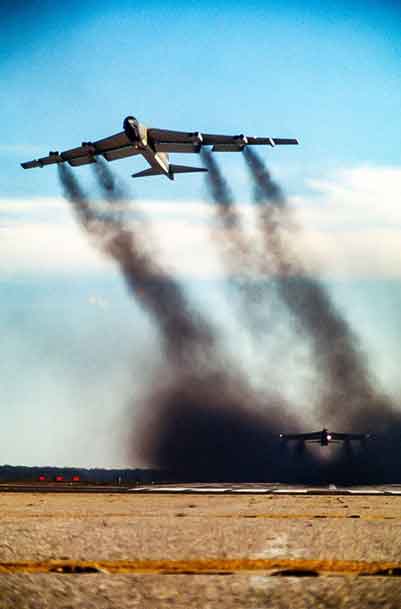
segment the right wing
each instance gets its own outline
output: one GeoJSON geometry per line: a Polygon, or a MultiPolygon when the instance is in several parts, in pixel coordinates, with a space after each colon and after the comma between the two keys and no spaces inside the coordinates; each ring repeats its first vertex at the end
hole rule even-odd
{"type": "Polygon", "coordinates": [[[371,438],[372,437],[370,433],[342,433],[335,432],[331,433],[333,440],[342,441],[353,440],[362,442],[371,438]]]}
{"type": "Polygon", "coordinates": [[[300,440],[307,441],[320,440],[321,436],[321,432],[310,432],[312,433],[290,434],[280,434],[280,438],[283,440],[300,440]]]}
{"type": "Polygon", "coordinates": [[[155,150],[159,152],[165,152],[192,153],[200,151],[201,146],[213,146],[213,151],[240,151],[247,145],[297,145],[299,140],[286,138],[271,138],[255,137],[240,135],[231,135],[211,134],[195,132],[184,132],[150,128],[148,131],[148,138],[152,143],[155,150]]]}
{"type": "Polygon", "coordinates": [[[56,152],[50,152],[48,156],[21,164],[24,169],[28,169],[38,167],[42,167],[50,164],[67,162],[72,166],[79,166],[95,162],[95,156],[101,154],[107,161],[111,161],[128,157],[134,155],[139,154],[139,152],[131,142],[123,131],[112,136],[93,142],[83,142],[81,146],[60,153],[56,152]]]}

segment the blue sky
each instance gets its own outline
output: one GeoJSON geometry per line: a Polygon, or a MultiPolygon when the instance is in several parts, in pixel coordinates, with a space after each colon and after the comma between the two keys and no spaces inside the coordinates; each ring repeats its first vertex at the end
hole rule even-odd
{"type": "MultiPolygon", "coordinates": [[[[2,127],[0,188],[7,196],[57,194],[55,171],[21,173],[18,162],[52,149],[67,149],[86,139],[96,139],[120,130],[123,117],[131,113],[148,125],[172,128],[298,137],[303,145],[298,149],[277,150],[265,153],[276,162],[293,164],[303,173],[330,166],[364,162],[391,163],[398,161],[401,131],[400,102],[401,9],[391,8],[392,3],[347,3],[255,2],[232,6],[224,2],[174,3],[149,2],[145,7],[134,2],[72,2],[58,7],[48,1],[20,3],[23,8],[7,15],[7,1],[4,6],[0,76],[7,85],[0,94],[2,127]]],[[[141,196],[157,198],[186,198],[188,191],[202,183],[186,176],[167,188],[162,180],[142,180],[137,187],[141,196]]],[[[132,166],[142,167],[140,158],[117,163],[115,169],[128,176],[132,166]]],[[[224,160],[232,172],[242,165],[239,157],[224,160]]]]}
{"type": "MultiPolygon", "coordinates": [[[[7,434],[0,439],[10,462],[125,465],[119,422],[132,392],[132,374],[140,380],[149,368],[145,357],[157,359],[157,338],[139,307],[130,301],[117,271],[92,249],[76,228],[62,197],[54,168],[23,171],[18,163],[120,131],[124,116],[132,114],[151,127],[298,138],[301,146],[262,151],[265,159],[286,190],[304,230],[303,243],[313,262],[328,278],[335,298],[367,343],[382,381],[394,389],[397,375],[393,363],[397,356],[400,293],[401,181],[401,8],[394,2],[240,2],[186,2],[70,1],[66,3],[3,0],[0,7],[0,299],[0,323],[7,331],[0,352],[8,396],[7,434]],[[102,404],[93,443],[93,420],[86,414],[87,402],[102,404]],[[46,441],[38,448],[30,439],[45,421],[49,429],[46,441]],[[105,447],[111,420],[115,421],[116,437],[105,447]],[[108,338],[100,342],[99,326],[108,338]],[[96,376],[110,381],[94,383],[96,376]],[[132,342],[127,345],[127,324],[132,342]]],[[[207,198],[203,176],[179,176],[174,183],[162,178],[131,180],[128,175],[145,167],[145,161],[137,157],[112,164],[115,172],[129,184],[133,195],[150,214],[157,240],[169,264],[191,284],[190,291],[207,309],[213,301],[216,321],[225,321],[229,344],[245,341],[219,287],[218,261],[207,242],[208,213],[198,205],[207,198]]],[[[219,155],[219,162],[246,214],[250,188],[241,155],[219,155]]],[[[82,167],[76,173],[88,187],[92,184],[91,168],[82,167]]]]}

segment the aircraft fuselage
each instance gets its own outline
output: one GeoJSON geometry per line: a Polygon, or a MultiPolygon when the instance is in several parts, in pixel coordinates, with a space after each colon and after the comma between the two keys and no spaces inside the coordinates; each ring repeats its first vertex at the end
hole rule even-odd
{"type": "Polygon", "coordinates": [[[123,123],[124,130],[127,136],[133,145],[155,171],[155,174],[165,174],[170,180],[174,180],[174,175],[170,169],[169,156],[167,153],[157,152],[148,137],[148,129],[136,119],[133,117],[127,117],[123,123]]]}

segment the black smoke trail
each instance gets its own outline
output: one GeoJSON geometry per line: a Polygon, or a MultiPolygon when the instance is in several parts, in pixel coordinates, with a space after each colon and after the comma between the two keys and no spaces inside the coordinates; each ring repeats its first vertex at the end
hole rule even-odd
{"type": "Polygon", "coordinates": [[[130,199],[129,193],[122,183],[118,181],[114,173],[110,169],[105,161],[100,157],[98,157],[96,163],[90,165],[93,169],[98,182],[100,186],[105,199],[111,203],[114,202],[124,202],[130,199]]]}
{"type": "Polygon", "coordinates": [[[296,423],[288,413],[287,404],[275,396],[266,394],[265,401],[250,388],[247,381],[225,357],[220,357],[215,334],[210,325],[190,308],[179,285],[155,263],[151,256],[142,252],[135,230],[124,222],[120,215],[113,217],[113,210],[126,194],[123,190],[114,191],[115,180],[106,165],[96,171],[99,184],[110,203],[107,214],[100,213],[95,205],[86,197],[69,168],[61,166],[59,170],[62,183],[67,195],[88,233],[98,239],[102,250],[117,262],[134,297],[140,287],[142,294],[142,303],[157,322],[167,346],[166,353],[169,364],[157,374],[150,392],[141,404],[142,424],[134,433],[135,454],[140,452],[147,462],[186,478],[199,479],[266,479],[286,474],[293,476],[288,460],[281,452],[277,438],[283,428],[297,429],[296,423]]]}
{"type": "MultiPolygon", "coordinates": [[[[190,307],[178,284],[162,270],[160,266],[147,254],[142,251],[141,242],[122,217],[121,206],[108,206],[106,212],[92,203],[81,188],[72,171],[64,165],[58,165],[60,179],[66,195],[89,236],[93,237],[99,248],[117,262],[131,293],[140,297],[138,300],[145,309],[151,313],[161,327],[168,355],[177,360],[189,357],[189,351],[200,345],[212,347],[213,337],[208,326],[190,307]]],[[[126,201],[123,190],[108,172],[108,168],[101,167],[99,171],[99,183],[107,191],[109,199],[122,204],[126,201]]]]}
{"type": "Polygon", "coordinates": [[[206,184],[211,197],[215,205],[219,228],[212,236],[222,254],[226,269],[230,278],[230,284],[234,286],[239,299],[242,315],[241,322],[246,325],[253,335],[259,337],[261,332],[265,333],[270,325],[269,316],[272,310],[271,301],[273,296],[270,282],[266,280],[267,259],[262,257],[242,226],[241,215],[235,203],[234,197],[230,187],[223,175],[212,153],[206,149],[202,149],[202,157],[208,170],[205,176],[206,184]]]}
{"type": "Polygon", "coordinates": [[[217,204],[222,223],[226,227],[230,227],[239,224],[239,217],[234,205],[234,196],[228,183],[222,174],[215,159],[210,151],[204,148],[201,150],[201,156],[205,163],[208,170],[206,174],[207,185],[210,191],[212,198],[217,204]]]}
{"type": "MultiPolygon", "coordinates": [[[[172,365],[156,374],[151,390],[142,405],[144,415],[140,429],[136,431],[134,439],[146,460],[164,470],[168,469],[176,478],[198,480],[285,480],[289,482],[371,482],[399,480],[400,460],[392,458],[400,454],[399,446],[401,434],[397,437],[396,433],[401,427],[397,418],[393,418],[394,432],[389,442],[387,437],[362,452],[344,451],[334,459],[323,463],[308,451],[294,458],[290,450],[284,450],[277,440],[279,431],[299,431],[299,425],[288,413],[288,405],[275,395],[267,392],[265,397],[255,394],[247,382],[227,360],[221,359],[215,347],[214,333],[205,320],[199,325],[191,309],[187,309],[185,297],[173,287],[173,297],[167,292],[167,310],[172,304],[188,313],[182,335],[176,320],[181,318],[183,312],[173,319],[172,327],[167,321],[161,292],[156,295],[149,287],[152,281],[174,281],[152,260],[152,256],[143,254],[136,235],[119,214],[116,218],[110,210],[106,215],[87,199],[69,169],[60,167],[60,177],[67,195],[86,231],[98,241],[104,251],[118,262],[131,291],[135,296],[139,285],[144,291],[143,304],[157,322],[167,345],[174,344],[175,338],[182,343],[180,349],[173,349],[172,365]],[[207,329],[208,340],[203,340],[202,327],[207,329]],[[206,365],[202,365],[199,354],[203,354],[206,365]],[[160,303],[153,302],[161,296],[160,303]]],[[[366,429],[366,410],[351,423],[366,429]]],[[[375,421],[389,421],[387,403],[375,421]]],[[[303,301],[310,306],[311,290],[307,282],[303,301]]],[[[287,257],[283,269],[292,268],[287,257]]],[[[117,197],[109,193],[109,201],[114,202],[117,197]]],[[[327,306],[327,301],[321,300],[319,307],[327,306]]],[[[293,296],[294,287],[285,288],[293,296]]],[[[304,307],[297,306],[293,311],[298,312],[304,307]]],[[[328,343],[325,338],[322,348],[328,343]]]]}
{"type": "Polygon", "coordinates": [[[249,258],[253,252],[243,233],[241,225],[241,218],[235,205],[234,198],[229,185],[220,171],[218,165],[211,152],[203,148],[201,154],[208,170],[205,174],[206,183],[211,196],[215,204],[220,230],[215,236],[215,241],[217,241],[220,249],[223,250],[225,261],[231,273],[243,275],[249,266],[249,258]]]}
{"type": "Polygon", "coordinates": [[[290,210],[283,192],[259,157],[249,149],[245,149],[244,155],[256,187],[254,193],[255,200],[258,205],[260,225],[265,241],[266,248],[274,258],[277,274],[277,290],[298,325],[308,338],[312,347],[314,364],[319,371],[323,384],[323,392],[319,406],[320,415],[325,423],[336,424],[342,426],[361,426],[360,431],[371,430],[380,433],[400,432],[400,416],[396,413],[390,400],[378,389],[369,369],[369,363],[357,337],[348,323],[336,307],[323,285],[316,279],[308,275],[299,259],[286,244],[285,235],[291,223],[290,210]]]}

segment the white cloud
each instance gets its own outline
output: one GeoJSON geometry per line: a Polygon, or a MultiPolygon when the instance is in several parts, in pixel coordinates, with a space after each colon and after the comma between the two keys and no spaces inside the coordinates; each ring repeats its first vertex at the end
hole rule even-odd
{"type": "Polygon", "coordinates": [[[324,273],[331,275],[371,277],[401,277],[401,168],[393,167],[364,167],[340,171],[328,178],[308,181],[310,192],[309,196],[293,197],[293,204],[296,209],[296,217],[302,229],[300,233],[300,247],[308,252],[308,259],[324,273]]]}
{"type": "MultiPolygon", "coordinates": [[[[35,199],[33,200],[0,200],[0,272],[9,277],[22,273],[49,272],[80,273],[106,271],[112,263],[94,247],[85,234],[76,223],[64,199],[35,199]],[[2,213],[5,220],[1,220],[2,213]]],[[[139,209],[152,223],[149,238],[142,234],[142,240],[162,258],[165,267],[181,274],[202,277],[209,277],[220,273],[218,260],[210,244],[209,233],[204,224],[210,222],[212,214],[210,206],[199,202],[177,203],[162,201],[148,201],[136,204],[134,210],[139,209]]]]}
{"type": "Polygon", "coordinates": [[[373,167],[365,166],[358,168],[338,171],[329,178],[319,179],[312,179],[307,181],[312,197],[297,197],[295,201],[301,212],[300,218],[304,224],[316,223],[318,225],[327,225],[331,230],[339,227],[344,230],[369,227],[396,226],[401,227],[401,167],[373,167]]]}
{"type": "Polygon", "coordinates": [[[98,252],[91,248],[78,229],[70,223],[63,224],[41,223],[21,223],[7,228],[2,233],[0,244],[0,271],[3,276],[12,276],[13,274],[57,272],[77,272],[93,270],[95,271],[104,270],[106,262],[100,257],[98,252]]]}
{"type": "MultiPolygon", "coordinates": [[[[297,222],[303,228],[291,237],[304,261],[323,275],[354,277],[401,277],[401,167],[370,167],[366,166],[339,171],[331,175],[308,181],[309,194],[291,198],[297,222]]],[[[76,224],[66,202],[62,198],[25,200],[0,200],[0,271],[10,276],[23,272],[70,272],[105,271],[110,263],[89,243],[86,236],[76,224]]],[[[192,201],[187,202],[151,201],[138,202],[136,206],[149,220],[151,238],[144,236],[145,242],[155,245],[164,266],[180,274],[200,278],[222,277],[223,269],[216,250],[211,241],[209,227],[214,220],[213,205],[192,201]]],[[[251,231],[252,205],[242,204],[241,211],[251,231]]],[[[254,231],[250,238],[257,238],[254,231]]]]}

